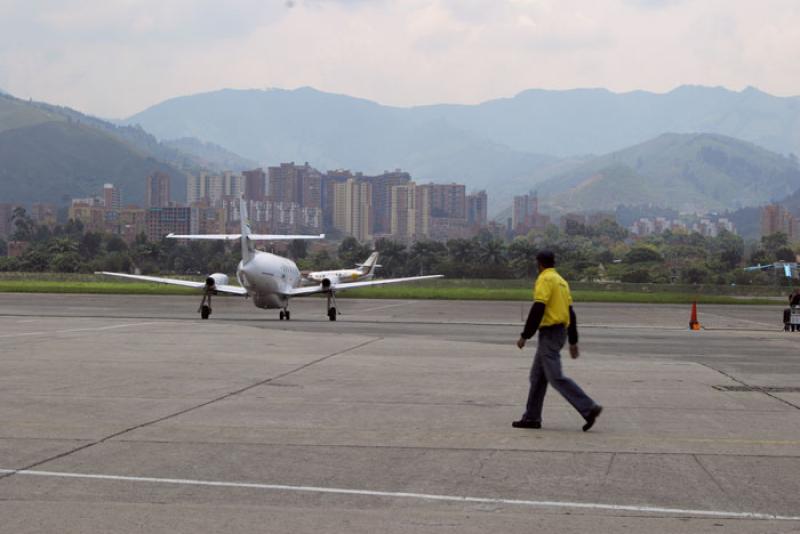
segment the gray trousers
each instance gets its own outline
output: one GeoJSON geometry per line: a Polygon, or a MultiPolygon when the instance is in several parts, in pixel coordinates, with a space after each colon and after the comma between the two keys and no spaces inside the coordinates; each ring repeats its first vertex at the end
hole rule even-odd
{"type": "Polygon", "coordinates": [[[542,407],[548,383],[556,389],[585,419],[596,404],[576,383],[562,373],[560,350],[564,347],[567,337],[566,328],[559,326],[539,329],[538,345],[530,373],[530,387],[526,410],[523,419],[530,421],[541,422],[542,407]]]}

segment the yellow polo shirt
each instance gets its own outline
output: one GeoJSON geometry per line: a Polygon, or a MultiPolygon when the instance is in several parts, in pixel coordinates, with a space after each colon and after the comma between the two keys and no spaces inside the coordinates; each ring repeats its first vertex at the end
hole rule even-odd
{"type": "Polygon", "coordinates": [[[536,280],[533,294],[535,302],[540,302],[545,304],[545,312],[539,327],[553,326],[551,325],[562,324],[567,328],[570,324],[569,306],[573,303],[568,283],[556,272],[554,268],[547,268],[540,273],[536,280]]]}

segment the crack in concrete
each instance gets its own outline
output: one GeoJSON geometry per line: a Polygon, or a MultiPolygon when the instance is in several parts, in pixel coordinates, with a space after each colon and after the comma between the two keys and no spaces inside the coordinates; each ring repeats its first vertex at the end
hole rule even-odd
{"type": "MultiPolygon", "coordinates": [[[[754,386],[745,382],[722,370],[714,367],[711,365],[706,363],[698,362],[699,364],[720,374],[741,385],[752,389],[754,386]]],[[[796,409],[800,411],[800,406],[775,395],[762,389],[763,390],[751,390],[754,391],[759,392],[771,398],[796,409]]]]}
{"type": "Polygon", "coordinates": [[[717,479],[710,471],[700,460],[697,454],[692,454],[691,456],[698,465],[714,484],[721,492],[725,496],[727,500],[733,504],[736,504],[728,493],[722,485],[717,479]]]}
{"type": "Polygon", "coordinates": [[[52,461],[58,460],[137,430],[163,422],[241,394],[250,390],[299,372],[312,366],[323,362],[333,357],[359,349],[383,339],[382,337],[377,337],[348,348],[335,352],[306,363],[281,374],[267,378],[204,402],[155,419],[138,424],[86,444],[36,462],[24,467],[5,473],[0,473],[0,480],[14,476],[19,471],[28,471],[52,461]]]}

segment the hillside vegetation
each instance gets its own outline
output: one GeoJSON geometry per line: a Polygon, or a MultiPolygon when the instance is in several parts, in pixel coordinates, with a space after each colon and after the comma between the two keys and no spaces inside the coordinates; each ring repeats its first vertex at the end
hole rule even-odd
{"type": "Polygon", "coordinates": [[[620,204],[651,204],[672,208],[686,212],[732,209],[765,203],[783,198],[800,188],[800,170],[796,160],[770,152],[753,144],[716,134],[666,134],[645,143],[603,156],[574,164],[572,168],[558,170],[539,186],[539,192],[560,210],[613,210],[620,204]]]}

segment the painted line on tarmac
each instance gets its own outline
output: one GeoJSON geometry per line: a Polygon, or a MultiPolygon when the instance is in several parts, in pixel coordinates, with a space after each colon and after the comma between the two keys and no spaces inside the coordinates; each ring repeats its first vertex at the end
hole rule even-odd
{"type": "Polygon", "coordinates": [[[144,323],[130,323],[98,327],[74,329],[27,332],[11,334],[4,334],[0,335],[0,338],[4,338],[23,337],[43,335],[50,335],[71,333],[94,332],[103,331],[122,328],[165,324],[161,322],[146,322],[144,323]]]}
{"type": "Polygon", "coordinates": [[[599,503],[512,499],[477,497],[438,494],[380,491],[344,488],[237,482],[129,476],[44,471],[32,470],[18,470],[0,469],[0,474],[12,475],[112,481],[227,488],[251,489],[275,491],[362,496],[478,504],[496,504],[543,508],[558,508],[634,512],[650,514],[662,514],[689,517],[710,517],[759,520],[800,521],[800,516],[787,516],[764,513],[671,508],[652,506],[618,505],[599,503]]]}
{"type": "Polygon", "coordinates": [[[353,313],[356,315],[360,313],[367,313],[387,309],[398,307],[402,307],[410,305],[414,303],[413,301],[408,301],[410,302],[405,302],[397,304],[393,304],[376,307],[366,309],[362,310],[355,310],[353,313]]]}

